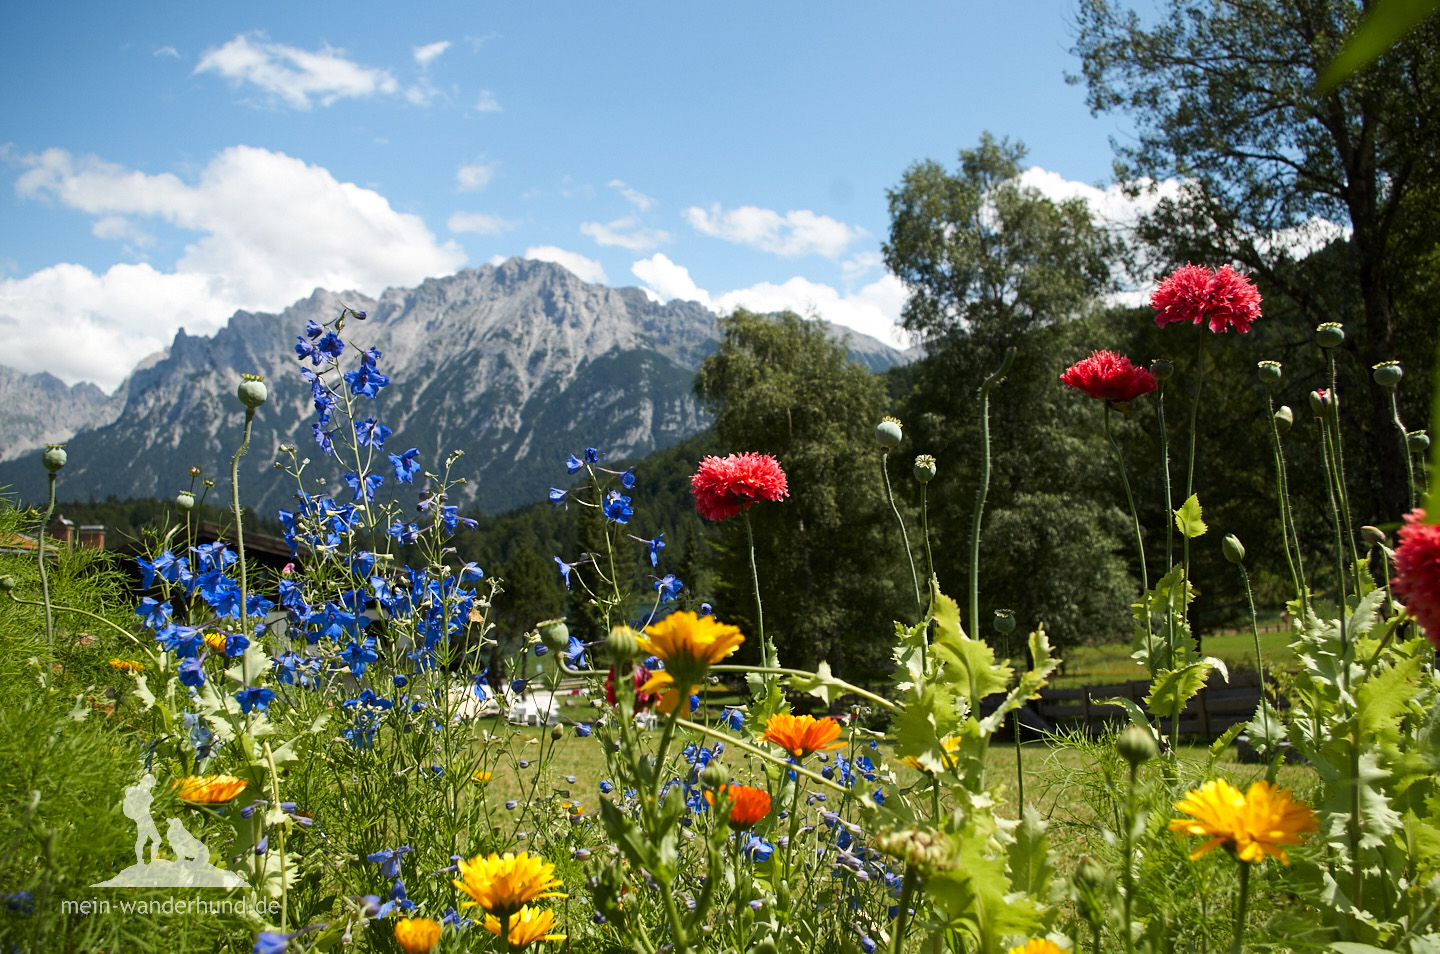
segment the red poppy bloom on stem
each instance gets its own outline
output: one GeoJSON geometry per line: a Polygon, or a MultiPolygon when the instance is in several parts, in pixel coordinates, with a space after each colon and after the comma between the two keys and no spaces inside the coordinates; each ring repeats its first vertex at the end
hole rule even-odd
{"type": "Polygon", "coordinates": [[[692,490],[700,516],[710,520],[728,519],[758,500],[780,501],[788,495],[786,476],[775,458],[767,454],[745,453],[721,458],[710,456],[704,458],[692,478],[692,490]]]}
{"type": "Polygon", "coordinates": [[[1426,510],[1418,508],[1405,516],[1405,525],[1398,530],[1399,541],[1394,558],[1396,576],[1393,582],[1394,593],[1405,600],[1409,615],[1415,618],[1432,644],[1440,649],[1440,524],[1426,524],[1426,510]]]}
{"type": "Polygon", "coordinates": [[[1133,365],[1128,358],[1107,350],[1093,352],[1091,356],[1074,364],[1061,375],[1061,382],[1092,397],[1114,405],[1122,405],[1142,395],[1154,392],[1157,387],[1156,379],[1148,370],[1133,365]]]}
{"type": "Polygon", "coordinates": [[[1219,333],[1233,329],[1239,333],[1247,333],[1253,321],[1261,317],[1261,295],[1249,278],[1238,273],[1228,264],[1214,273],[1207,266],[1187,265],[1178,269],[1165,279],[1151,297],[1151,305],[1157,309],[1156,324],[1162,327],[1173,322],[1189,321],[1195,324],[1207,323],[1212,332],[1219,333]]]}

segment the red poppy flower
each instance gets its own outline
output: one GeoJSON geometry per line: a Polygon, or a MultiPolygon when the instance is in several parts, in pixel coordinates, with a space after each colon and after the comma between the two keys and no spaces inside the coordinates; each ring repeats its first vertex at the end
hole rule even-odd
{"type": "Polygon", "coordinates": [[[1148,370],[1133,365],[1128,358],[1107,350],[1093,352],[1091,356],[1074,364],[1061,375],[1062,383],[1086,394],[1092,398],[1112,404],[1124,404],[1142,395],[1154,392],[1157,387],[1156,379],[1148,370]]]}
{"type": "Polygon", "coordinates": [[[788,495],[786,476],[775,458],[767,454],[747,453],[720,458],[710,456],[703,459],[692,479],[692,490],[700,516],[710,520],[728,519],[758,500],[780,501],[788,495]]]}
{"type": "MultiPolygon", "coordinates": [[[[641,687],[650,680],[653,674],[650,669],[642,665],[635,665],[633,674],[636,691],[635,702],[635,708],[637,712],[646,711],[659,700],[661,694],[656,692],[640,692],[641,687]]],[[[607,703],[612,706],[618,704],[615,689],[616,668],[611,665],[605,686],[607,703]]]]}
{"type": "Polygon", "coordinates": [[[1249,278],[1238,273],[1228,264],[1214,273],[1205,266],[1187,265],[1178,269],[1165,279],[1151,297],[1151,305],[1157,309],[1156,324],[1162,327],[1173,322],[1189,321],[1195,324],[1207,323],[1212,332],[1219,333],[1233,329],[1239,333],[1247,333],[1253,321],[1261,317],[1261,295],[1249,278]]]}
{"type": "Polygon", "coordinates": [[[1405,525],[1398,530],[1399,541],[1394,558],[1396,576],[1392,583],[1395,595],[1404,599],[1409,615],[1415,618],[1431,643],[1440,649],[1440,524],[1427,524],[1425,510],[1419,507],[1405,516],[1405,525]]]}

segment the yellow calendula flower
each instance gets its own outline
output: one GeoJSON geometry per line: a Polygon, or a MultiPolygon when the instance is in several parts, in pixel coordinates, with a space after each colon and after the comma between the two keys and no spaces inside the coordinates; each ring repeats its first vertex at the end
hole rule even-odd
{"type": "Polygon", "coordinates": [[[485,770],[476,770],[471,777],[476,783],[485,784],[491,781],[493,777],[493,773],[485,770]]]}
{"type": "Polygon", "coordinates": [[[769,717],[763,739],[779,746],[798,759],[817,752],[841,748],[846,744],[838,740],[841,730],[839,723],[829,716],[818,719],[808,715],[795,716],[787,713],[781,713],[769,717]]]}
{"type": "Polygon", "coordinates": [[[527,852],[516,854],[491,854],[487,857],[478,856],[468,861],[460,860],[457,864],[461,879],[452,881],[454,886],[474,900],[463,902],[462,907],[480,906],[488,913],[498,915],[517,913],[532,900],[568,896],[549,889],[562,886],[562,882],[553,877],[554,866],[527,852]]]}
{"type": "Polygon", "coordinates": [[[204,635],[204,640],[207,646],[212,650],[218,653],[224,653],[226,648],[226,635],[219,632],[211,632],[204,635]]]}
{"type": "MultiPolygon", "coordinates": [[[[532,908],[527,906],[511,915],[509,923],[509,941],[512,948],[521,949],[538,940],[553,941],[561,941],[566,939],[566,935],[553,933],[556,927],[554,915],[551,909],[532,908]]],[[[498,937],[502,931],[500,921],[495,915],[487,915],[485,919],[485,929],[498,937]]]]}
{"type": "Polygon", "coordinates": [[[191,776],[178,779],[172,783],[172,788],[179,799],[193,804],[221,804],[234,799],[247,785],[246,781],[227,775],[216,775],[212,776],[191,776]]]}
{"type": "Polygon", "coordinates": [[[1243,794],[1223,779],[1207,781],[1200,789],[1190,791],[1174,808],[1192,817],[1174,819],[1169,824],[1169,830],[1210,838],[1190,855],[1191,859],[1197,859],[1217,847],[1223,846],[1243,862],[1259,863],[1269,854],[1288,867],[1289,861],[1284,846],[1302,843],[1301,834],[1318,831],[1318,822],[1312,810],[1305,804],[1293,801],[1291,791],[1258,780],[1243,794]]]}
{"type": "Polygon", "coordinates": [[[672,713],[682,700],[697,691],[707,669],[732,654],[745,640],[737,626],[719,623],[713,616],[698,617],[693,611],[674,612],[645,628],[645,636],[638,639],[639,647],[646,653],[656,656],[664,662],[665,670],[655,673],[638,691],[662,693],[658,709],[667,714],[672,713]]]}
{"type": "Polygon", "coordinates": [[[134,674],[143,673],[144,667],[142,663],[136,661],[116,658],[109,660],[109,665],[118,670],[134,674]]]}
{"type": "MultiPolygon", "coordinates": [[[[951,735],[941,739],[941,745],[944,751],[944,767],[953,768],[958,762],[958,758],[955,754],[961,745],[961,740],[959,736],[951,735]]],[[[915,769],[922,771],[927,771],[919,759],[913,756],[906,756],[901,760],[906,764],[915,769]]]]}
{"type": "Polygon", "coordinates": [[[1024,945],[1010,949],[1009,954],[1070,954],[1049,939],[1037,938],[1031,938],[1024,945]]]}
{"type": "Polygon", "coordinates": [[[415,917],[398,921],[394,928],[394,936],[404,954],[430,954],[438,943],[443,928],[438,922],[428,918],[415,917]]]}

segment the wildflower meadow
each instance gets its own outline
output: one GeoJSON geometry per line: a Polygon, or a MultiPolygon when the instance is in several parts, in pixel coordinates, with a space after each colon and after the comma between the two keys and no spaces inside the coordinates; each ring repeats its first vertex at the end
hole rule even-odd
{"type": "MultiPolygon", "coordinates": [[[[22,815],[7,821],[0,935],[13,950],[395,951],[930,952],[1440,950],[1440,724],[1434,651],[1440,644],[1440,532],[1425,439],[1394,421],[1413,505],[1394,534],[1353,524],[1341,421],[1333,355],[1345,328],[1323,323],[1312,340],[1333,378],[1300,408],[1269,408],[1272,504],[1280,512],[1293,666],[1267,666],[1251,597],[1249,623],[1263,694],[1252,718],[1207,746],[1182,738],[1180,713],[1226,663],[1197,649],[1190,618],[1196,553],[1215,547],[1250,592],[1242,537],[1210,525],[1195,489],[1195,420],[1206,412],[1207,361],[1264,318],[1254,282],[1229,266],[1187,265],[1153,290],[1154,321],[1199,357],[1188,373],[1103,349],[1075,362],[1052,386],[1094,406],[1130,516],[1143,587],[1132,604],[1133,658],[1150,678],[1144,698],[1104,700],[1114,719],[1100,736],[1060,731],[1044,744],[1020,745],[1020,711],[1061,665],[1044,626],[1018,634],[1010,611],[978,619],[992,388],[1006,377],[1014,351],[977,387],[985,420],[968,585],[941,591],[924,494],[946,459],[908,454],[901,420],[875,421],[872,481],[904,543],[893,555],[916,590],[916,612],[862,638],[889,647],[889,683],[861,687],[820,666],[791,669],[766,626],[765,608],[791,599],[756,570],[753,513],[786,506],[793,489],[782,459],[752,451],[695,460],[690,494],[704,520],[742,524],[750,577],[742,629],[709,603],[680,609],[684,581],[664,571],[664,539],[648,536],[634,470],[608,468],[604,448],[578,447],[557,469],[551,504],[604,519],[599,549],[552,555],[558,573],[604,620],[599,639],[580,639],[566,618],[536,620],[509,660],[500,656],[490,611],[505,581],[455,557],[454,539],[477,528],[449,499],[466,474],[460,455],[429,461],[375,411],[377,395],[401,387],[366,341],[366,314],[349,309],[296,331],[296,370],[313,396],[313,447],[282,446],[274,465],[295,481],[294,505],[277,514],[292,558],[278,573],[246,556],[247,517],[237,468],[270,395],[258,376],[236,382],[244,419],[228,463],[231,524],[222,542],[198,542],[194,507],[212,482],[196,469],[136,563],[137,599],[113,564],[78,551],[11,560],[1,581],[8,675],[39,693],[2,728],[10,747],[48,742],[30,771],[74,781],[58,792],[37,774],[9,781],[22,815]],[[247,902],[184,927],[85,914],[80,898],[109,910],[182,893],[247,902]],[[1293,527],[1291,485],[1321,483],[1333,542],[1323,574],[1307,564],[1293,527]],[[1168,396],[1182,419],[1145,460],[1116,436],[1120,422],[1164,411],[1168,396]],[[165,863],[236,887],[93,887],[165,863]],[[1134,486],[1137,473],[1161,474],[1167,525],[1149,530],[1164,554],[1148,553],[1134,486]],[[1319,472],[1287,471],[1287,449],[1300,440],[1318,446],[1319,472]],[[918,523],[895,506],[895,483],[915,480],[921,492],[918,523]],[[151,803],[175,820],[166,842],[146,834],[151,803]],[[1228,754],[1242,730],[1257,761],[1243,766],[1228,754]],[[110,805],[121,789],[147,806],[124,815],[110,805]],[[419,494],[414,513],[396,502],[402,487],[419,494]]],[[[1374,367],[1373,386],[1393,396],[1405,373],[1394,362],[1374,367]]],[[[55,446],[44,455],[53,501],[68,455],[55,446]]],[[[1282,365],[1264,360],[1255,371],[1269,394],[1282,388],[1282,365]]],[[[10,506],[0,513],[10,533],[36,520],[10,506]]]]}

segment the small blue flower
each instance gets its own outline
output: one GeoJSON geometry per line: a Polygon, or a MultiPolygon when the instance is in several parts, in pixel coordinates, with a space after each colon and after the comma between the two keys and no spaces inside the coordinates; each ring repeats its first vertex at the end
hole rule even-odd
{"type": "Polygon", "coordinates": [[[378,851],[367,856],[368,861],[379,864],[381,876],[387,879],[399,879],[401,861],[404,855],[413,852],[412,848],[408,846],[402,846],[396,849],[389,849],[378,851]]]}
{"type": "Polygon", "coordinates": [[[614,791],[614,784],[608,780],[602,780],[599,784],[599,788],[602,794],[608,794],[614,791]]]}
{"type": "Polygon", "coordinates": [[[756,835],[751,834],[741,848],[742,853],[749,861],[762,863],[769,861],[775,850],[775,846],[756,835]]]}
{"type": "Polygon", "coordinates": [[[621,495],[618,491],[611,490],[602,505],[602,512],[607,520],[621,524],[627,524],[633,513],[630,497],[621,495]]]}
{"type": "Polygon", "coordinates": [[[584,458],[587,463],[594,463],[598,462],[600,456],[599,451],[595,448],[591,447],[584,450],[584,458]]]}
{"type": "Polygon", "coordinates": [[[136,615],[140,617],[149,629],[158,630],[164,628],[173,612],[171,604],[167,602],[161,603],[149,597],[143,597],[135,611],[136,615]]]}
{"type": "Polygon", "coordinates": [[[552,504],[552,508],[564,505],[568,511],[568,505],[566,501],[569,491],[553,487],[548,490],[548,499],[552,504]]]}
{"type": "Polygon", "coordinates": [[[252,949],[252,954],[283,954],[287,949],[289,940],[294,934],[283,934],[267,931],[260,932],[252,949]]]}
{"type": "Polygon", "coordinates": [[[182,659],[178,667],[178,677],[183,685],[197,688],[203,685],[205,681],[205,676],[203,670],[202,660],[197,657],[182,659]]]}
{"type": "Polygon", "coordinates": [[[379,656],[374,647],[375,643],[373,638],[366,640],[362,643],[352,640],[339,657],[347,664],[351,671],[357,678],[363,676],[367,665],[378,660],[379,656]]]}
{"type": "Polygon", "coordinates": [[[307,321],[305,328],[305,336],[312,340],[316,338],[322,334],[324,330],[323,326],[312,319],[307,321]]]}
{"type": "Polygon", "coordinates": [[[582,738],[591,736],[593,729],[588,723],[577,723],[574,728],[575,734],[582,738]]]}
{"type": "Polygon", "coordinates": [[[400,455],[389,455],[389,459],[393,466],[396,480],[408,484],[413,483],[413,476],[422,471],[422,466],[418,460],[418,448],[412,447],[400,455]]]}
{"type": "Polygon", "coordinates": [[[721,723],[732,731],[738,731],[744,726],[745,714],[741,709],[734,707],[725,707],[721,716],[721,723]]]}
{"type": "Polygon", "coordinates": [[[570,574],[581,561],[576,561],[576,563],[566,563],[558,556],[554,556],[554,560],[558,565],[567,590],[570,590],[570,574]]]}
{"type": "Polygon", "coordinates": [[[342,476],[353,492],[352,501],[373,500],[377,490],[383,482],[384,474],[374,474],[366,475],[362,480],[357,474],[347,473],[342,476]]]}
{"type": "Polygon", "coordinates": [[[698,616],[704,617],[712,615],[713,609],[710,603],[706,602],[702,602],[700,606],[698,616]]]}
{"type": "Polygon", "coordinates": [[[315,343],[316,350],[330,358],[336,359],[343,353],[344,345],[340,338],[332,331],[326,333],[315,343]]]}
{"type": "Polygon", "coordinates": [[[675,600],[683,586],[683,582],[679,580],[671,573],[662,578],[656,578],[654,589],[659,592],[663,601],[668,602],[675,600]]]}
{"type": "Polygon", "coordinates": [[[571,454],[566,459],[566,466],[568,474],[574,474],[584,467],[583,462],[571,454]]]}
{"type": "Polygon", "coordinates": [[[333,447],[332,436],[336,430],[325,430],[324,425],[318,422],[314,422],[311,426],[314,438],[321,449],[326,455],[333,455],[333,447]]]}
{"type": "Polygon", "coordinates": [[[253,709],[260,711],[267,711],[269,703],[274,697],[273,691],[267,688],[251,688],[247,687],[236,694],[236,698],[240,705],[243,713],[248,714],[253,709]]]}
{"type": "Polygon", "coordinates": [[[354,426],[359,446],[371,445],[378,449],[383,449],[384,441],[393,433],[392,429],[379,423],[373,417],[361,422],[355,422],[354,426]]]}
{"type": "Polygon", "coordinates": [[[479,565],[473,562],[467,562],[461,569],[458,575],[461,584],[467,584],[477,582],[484,577],[484,571],[479,565]]]}
{"type": "Polygon", "coordinates": [[[621,482],[623,487],[628,490],[633,489],[636,479],[632,468],[625,471],[621,476],[621,482]]]}

